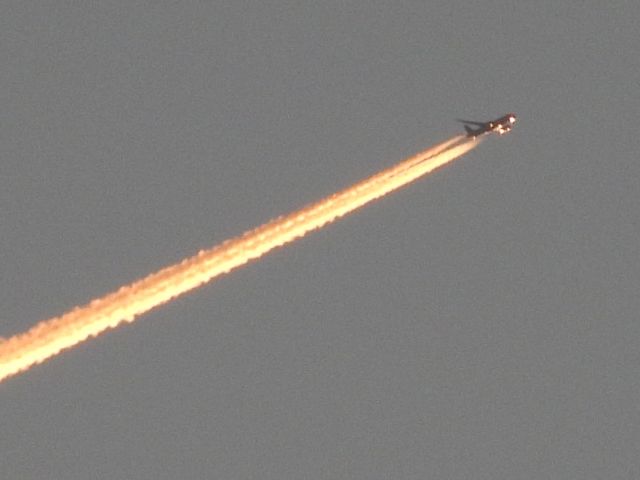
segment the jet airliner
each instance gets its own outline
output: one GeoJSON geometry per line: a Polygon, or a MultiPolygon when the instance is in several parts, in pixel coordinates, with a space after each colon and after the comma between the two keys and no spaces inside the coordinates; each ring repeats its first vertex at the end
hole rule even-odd
{"type": "Polygon", "coordinates": [[[498,133],[499,135],[503,135],[511,130],[513,125],[516,121],[516,117],[514,113],[509,113],[495,120],[486,122],[480,122],[464,120],[457,120],[463,124],[468,137],[473,138],[492,133],[498,133]],[[473,129],[468,125],[473,125],[479,128],[473,129]]]}

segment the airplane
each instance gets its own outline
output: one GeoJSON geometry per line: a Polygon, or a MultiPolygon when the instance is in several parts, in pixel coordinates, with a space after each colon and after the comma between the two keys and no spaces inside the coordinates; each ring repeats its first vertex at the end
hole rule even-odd
{"type": "Polygon", "coordinates": [[[502,135],[510,131],[517,118],[514,113],[509,113],[495,120],[486,122],[478,122],[458,119],[458,121],[464,124],[465,131],[467,132],[467,137],[473,138],[492,133],[496,133],[502,135]],[[477,129],[473,129],[468,125],[473,125],[478,127],[477,129]]]}

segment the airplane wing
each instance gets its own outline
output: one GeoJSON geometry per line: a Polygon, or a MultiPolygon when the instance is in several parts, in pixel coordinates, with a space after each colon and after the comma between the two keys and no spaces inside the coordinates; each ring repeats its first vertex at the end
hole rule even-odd
{"type": "Polygon", "coordinates": [[[484,127],[486,124],[487,123],[472,121],[460,119],[456,119],[456,121],[466,124],[469,124],[481,127],[484,127]]]}

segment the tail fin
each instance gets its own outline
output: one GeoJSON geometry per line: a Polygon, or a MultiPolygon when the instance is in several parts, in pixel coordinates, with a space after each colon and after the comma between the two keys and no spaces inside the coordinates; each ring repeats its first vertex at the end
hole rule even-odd
{"type": "Polygon", "coordinates": [[[474,134],[474,131],[468,125],[464,125],[464,128],[468,135],[470,135],[470,136],[474,134]]]}

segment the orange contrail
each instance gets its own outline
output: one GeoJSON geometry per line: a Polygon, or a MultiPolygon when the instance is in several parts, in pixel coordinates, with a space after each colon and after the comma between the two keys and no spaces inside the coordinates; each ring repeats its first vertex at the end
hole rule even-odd
{"type": "Polygon", "coordinates": [[[244,234],[159,271],[81,307],[77,307],[62,316],[40,322],[29,330],[0,342],[0,381],[47,359],[62,351],[123,322],[132,322],[136,317],[237,267],[330,222],[398,188],[451,161],[475,147],[480,141],[462,136],[456,136],[447,141],[428,149],[346,189],[288,215],[280,217],[244,234]]]}

